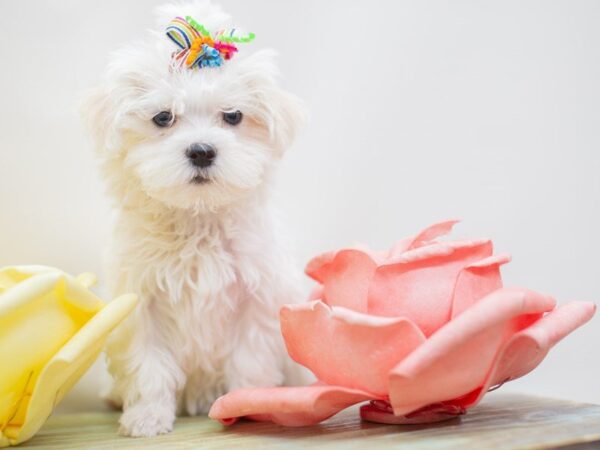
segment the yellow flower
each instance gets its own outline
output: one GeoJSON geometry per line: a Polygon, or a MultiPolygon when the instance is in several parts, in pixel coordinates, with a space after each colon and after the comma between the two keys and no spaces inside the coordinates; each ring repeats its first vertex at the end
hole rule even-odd
{"type": "Polygon", "coordinates": [[[96,281],[92,274],[83,274],[76,278],[52,268],[39,266],[0,267],[0,447],[18,444],[32,437],[43,424],[54,408],[99,355],[107,336],[133,309],[137,301],[135,295],[124,295],[106,305],[87,288],[96,281]]]}

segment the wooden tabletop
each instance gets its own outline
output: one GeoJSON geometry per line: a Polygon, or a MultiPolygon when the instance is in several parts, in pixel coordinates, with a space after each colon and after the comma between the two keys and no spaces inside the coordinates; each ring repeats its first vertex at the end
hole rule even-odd
{"type": "Polygon", "coordinates": [[[92,413],[53,415],[36,436],[21,447],[53,449],[123,449],[136,447],[148,449],[186,449],[191,448],[214,449],[321,449],[370,450],[399,448],[406,449],[478,449],[591,448],[600,448],[600,406],[552,399],[512,394],[490,393],[481,404],[461,418],[427,426],[412,426],[383,425],[361,422],[356,408],[351,408],[318,426],[302,428],[287,428],[265,423],[241,422],[227,429],[205,417],[186,417],[178,419],[173,433],[152,438],[124,438],[116,434],[118,413],[92,413]]]}

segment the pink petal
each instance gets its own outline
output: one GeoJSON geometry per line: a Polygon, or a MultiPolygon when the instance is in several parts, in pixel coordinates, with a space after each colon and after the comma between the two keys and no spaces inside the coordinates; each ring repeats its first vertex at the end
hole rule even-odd
{"type": "Polygon", "coordinates": [[[294,360],[310,369],[318,379],[328,384],[363,390],[373,393],[374,397],[386,395],[388,390],[388,375],[390,370],[407,355],[424,342],[425,338],[419,329],[411,322],[403,318],[388,318],[371,316],[340,307],[330,307],[319,301],[309,303],[283,306],[280,315],[282,332],[290,355],[294,360]]]}
{"type": "Polygon", "coordinates": [[[421,346],[397,365],[390,373],[390,401],[396,415],[405,415],[431,404],[442,402],[464,396],[482,386],[492,366],[493,359],[503,344],[507,340],[527,322],[554,308],[555,303],[554,299],[531,291],[519,289],[500,289],[486,297],[454,319],[433,335],[421,346]]]}
{"type": "Polygon", "coordinates": [[[323,299],[324,291],[324,290],[323,286],[319,284],[313,288],[309,294],[308,302],[309,301],[319,300],[323,299]]]}
{"type": "Polygon", "coordinates": [[[338,412],[354,404],[374,398],[369,393],[337,386],[313,385],[314,386],[241,389],[233,391],[219,398],[213,405],[208,416],[226,425],[231,425],[239,418],[245,417],[257,421],[269,421],[286,426],[304,426],[316,424],[332,416],[338,412]]]}
{"type": "Polygon", "coordinates": [[[570,302],[555,309],[528,327],[512,336],[505,344],[495,358],[492,367],[482,388],[475,397],[470,398],[464,405],[470,407],[478,403],[484,395],[491,387],[525,375],[537,367],[556,343],[591,319],[595,312],[596,308],[592,302],[570,302]]]}
{"type": "Polygon", "coordinates": [[[323,284],[322,300],[332,306],[341,306],[361,312],[367,312],[367,293],[377,265],[373,259],[365,252],[359,250],[347,249],[336,253],[323,255],[316,260],[310,262],[306,270],[309,275],[323,284]]]}
{"type": "Polygon", "coordinates": [[[332,252],[327,252],[315,257],[309,261],[305,269],[305,273],[316,281],[320,283],[324,282],[325,275],[327,271],[327,267],[334,259],[337,253],[336,251],[330,251],[332,252]]]}
{"type": "Polygon", "coordinates": [[[376,269],[368,294],[368,313],[383,316],[399,316],[406,317],[416,323],[427,337],[450,320],[453,293],[459,273],[466,267],[492,255],[493,247],[490,240],[466,241],[438,243],[405,252],[392,262],[376,269]]]}
{"type": "MultiPolygon", "coordinates": [[[[357,248],[328,252],[313,258],[307,265],[305,271],[307,275],[323,285],[321,300],[332,306],[341,306],[361,312],[367,312],[368,302],[367,297],[370,285],[378,265],[393,262],[407,250],[421,248],[439,236],[449,233],[458,221],[452,220],[435,224],[427,228],[416,236],[402,240],[388,252],[378,252],[372,251],[367,248],[357,248]]],[[[438,255],[442,252],[453,252],[452,242],[432,250],[438,255]]],[[[409,259],[417,259],[431,253],[431,249],[424,252],[408,254],[409,259]]],[[[311,294],[311,300],[317,297],[311,294]]]]}
{"type": "Polygon", "coordinates": [[[393,246],[389,253],[389,257],[392,258],[398,256],[406,251],[418,248],[427,244],[439,237],[450,233],[455,225],[460,221],[456,220],[450,220],[431,225],[422,231],[416,236],[403,239],[393,246]]]}
{"type": "Polygon", "coordinates": [[[452,311],[451,316],[454,318],[481,299],[502,287],[502,281],[500,273],[500,266],[511,261],[510,255],[502,255],[492,256],[467,266],[459,273],[454,290],[452,304],[452,311]]]}
{"type": "Polygon", "coordinates": [[[418,248],[427,244],[431,241],[439,237],[450,233],[455,225],[460,221],[456,220],[450,220],[435,224],[430,226],[424,230],[414,238],[407,250],[418,248]]]}

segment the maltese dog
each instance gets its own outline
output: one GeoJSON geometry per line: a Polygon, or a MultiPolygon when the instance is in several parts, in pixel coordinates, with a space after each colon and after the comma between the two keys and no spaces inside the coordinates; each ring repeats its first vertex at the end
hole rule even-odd
{"type": "Polygon", "coordinates": [[[157,10],[159,27],[143,40],[114,53],[103,83],[90,94],[84,108],[101,162],[101,169],[118,212],[108,264],[110,289],[114,295],[135,291],[141,299],[138,308],[114,333],[107,348],[109,369],[115,380],[110,399],[123,407],[119,432],[131,436],[151,436],[171,431],[177,413],[205,414],[216,398],[235,388],[296,384],[304,377],[288,358],[280,335],[278,315],[280,305],[301,299],[295,267],[283,244],[270,200],[274,172],[284,151],[289,147],[304,116],[300,101],[277,86],[273,52],[261,51],[246,57],[234,55],[253,35],[235,39],[235,31],[207,34],[230,27],[228,14],[207,2],[168,5],[157,10]],[[185,32],[195,33],[194,42],[186,42],[185,32]],[[175,21],[174,35],[164,34],[175,21]]]}

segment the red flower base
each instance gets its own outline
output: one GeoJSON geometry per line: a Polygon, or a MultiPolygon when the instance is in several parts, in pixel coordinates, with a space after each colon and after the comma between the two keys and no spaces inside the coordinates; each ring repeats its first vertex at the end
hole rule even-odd
{"type": "Polygon", "coordinates": [[[440,422],[458,417],[466,413],[466,409],[459,405],[447,403],[438,403],[427,406],[404,416],[395,416],[391,406],[387,401],[378,400],[374,400],[367,404],[361,406],[360,411],[361,418],[365,421],[388,424],[423,424],[440,422]]]}

